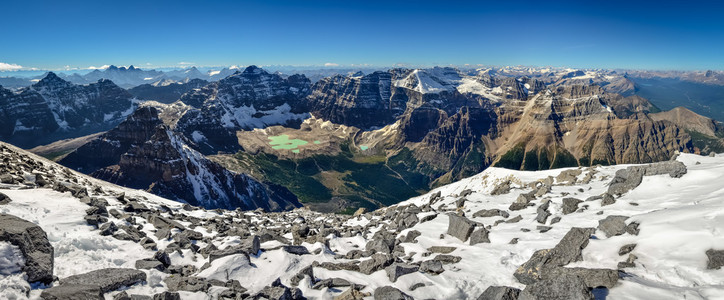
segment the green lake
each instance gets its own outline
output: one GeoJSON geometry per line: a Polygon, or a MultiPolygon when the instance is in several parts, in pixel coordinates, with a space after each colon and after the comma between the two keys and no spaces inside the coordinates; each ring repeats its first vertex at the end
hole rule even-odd
{"type": "Polygon", "coordinates": [[[363,151],[368,149],[370,147],[366,146],[360,146],[360,149],[363,150],[363,151]]]}
{"type": "Polygon", "coordinates": [[[299,152],[298,147],[304,145],[308,144],[308,142],[303,140],[297,139],[290,139],[288,135],[280,135],[276,136],[268,137],[268,139],[272,141],[269,142],[273,149],[279,150],[284,149],[289,150],[294,149],[298,150],[293,150],[294,154],[299,152]]]}

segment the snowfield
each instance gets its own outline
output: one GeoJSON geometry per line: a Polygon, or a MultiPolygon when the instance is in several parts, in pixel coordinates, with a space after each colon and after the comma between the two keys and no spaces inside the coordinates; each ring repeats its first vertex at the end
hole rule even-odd
{"type": "MultiPolygon", "coordinates": [[[[53,286],[62,286],[65,277],[107,268],[136,268],[137,261],[154,257],[155,250],[132,240],[118,239],[126,226],[136,227],[156,244],[157,251],[168,253],[171,265],[160,269],[143,269],[147,280],[104,294],[108,300],[120,293],[150,295],[173,289],[184,299],[230,299],[230,284],[236,280],[245,291],[235,290],[238,297],[267,292],[279,286],[272,284],[278,277],[282,286],[293,291],[296,287],[307,299],[333,299],[349,289],[349,283],[369,300],[377,288],[391,286],[417,299],[476,299],[490,286],[527,287],[513,275],[537,250],[554,248],[573,227],[598,228],[599,221],[611,216],[626,216],[625,224],[638,223],[638,234],[625,233],[608,237],[600,227],[582,249],[582,259],[565,266],[619,270],[620,279],[611,289],[597,289],[596,296],[600,299],[724,299],[724,269],[708,269],[707,249],[724,250],[724,156],[706,157],[690,154],[682,154],[676,159],[686,165],[687,173],[679,178],[663,175],[644,176],[639,186],[617,198],[613,204],[602,206],[602,199],[617,171],[625,169],[630,165],[562,169],[530,172],[491,168],[479,174],[387,208],[354,216],[328,215],[301,209],[283,213],[248,211],[205,210],[110,184],[73,172],[68,175],[86,187],[89,196],[107,200],[108,220],[121,228],[113,235],[101,235],[99,229],[86,223],[90,205],[68,192],[62,193],[49,187],[27,188],[27,184],[1,184],[1,191],[12,201],[0,205],[0,213],[13,215],[39,225],[45,232],[54,250],[54,273],[60,280],[50,285],[30,284],[24,280],[22,253],[13,245],[0,240],[0,299],[38,299],[43,291],[53,286]],[[421,266],[426,261],[442,261],[442,269],[435,272],[418,270],[394,277],[386,266],[372,268],[370,274],[363,273],[372,260],[371,249],[381,249],[377,243],[387,233],[397,240],[390,251],[395,261],[392,266],[421,266]],[[447,232],[453,214],[461,215],[478,224],[476,228],[487,228],[489,241],[471,245],[472,237],[463,241],[447,232]],[[510,206],[524,194],[537,190],[546,182],[551,183],[550,190],[532,199],[526,208],[512,211],[510,206]],[[190,284],[171,287],[172,281],[195,277],[209,284],[199,290],[190,284]],[[630,256],[618,254],[621,247],[635,243],[630,253],[636,257],[632,267],[618,268],[630,256]],[[547,200],[549,215],[543,223],[538,222],[539,210],[547,200]],[[569,214],[563,199],[572,197],[581,200],[569,214]],[[188,273],[176,273],[174,266],[188,266],[188,273]],[[502,212],[489,216],[477,212],[496,209],[502,212]],[[322,280],[336,278],[335,284],[321,285],[322,280]]],[[[60,173],[63,168],[13,147],[3,151],[5,158],[14,151],[40,162],[52,171],[60,173]]]]}

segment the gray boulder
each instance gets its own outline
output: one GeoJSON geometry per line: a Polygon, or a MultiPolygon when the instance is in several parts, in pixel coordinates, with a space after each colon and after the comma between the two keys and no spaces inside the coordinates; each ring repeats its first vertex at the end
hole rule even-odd
{"type": "Polygon", "coordinates": [[[544,280],[562,276],[572,275],[579,276],[585,283],[587,287],[592,288],[602,287],[613,288],[617,282],[619,278],[617,270],[609,269],[592,269],[575,267],[577,268],[570,268],[558,267],[549,269],[541,275],[544,280]]]}
{"type": "Polygon", "coordinates": [[[138,269],[156,269],[160,271],[166,270],[166,266],[161,262],[155,259],[140,259],[142,260],[137,260],[135,263],[135,268],[138,269]]]}
{"type": "Polygon", "coordinates": [[[537,208],[537,212],[536,221],[540,223],[541,224],[545,224],[547,220],[547,219],[551,214],[548,210],[549,204],[550,206],[550,201],[546,201],[537,208]]]}
{"type": "Polygon", "coordinates": [[[626,232],[626,225],[625,221],[630,217],[617,215],[612,215],[614,216],[609,216],[602,220],[599,220],[598,230],[600,230],[607,236],[605,237],[610,237],[614,236],[621,235],[626,232]]]}
{"type": "Polygon", "coordinates": [[[446,233],[457,238],[464,242],[467,240],[472,233],[475,227],[475,223],[468,219],[464,217],[451,214],[449,216],[449,227],[446,233]]]}
{"type": "Polygon", "coordinates": [[[481,243],[490,243],[490,240],[488,236],[489,232],[485,227],[481,227],[476,230],[470,235],[470,245],[475,245],[481,243]]]}
{"type": "Polygon", "coordinates": [[[166,284],[169,291],[174,292],[178,291],[199,292],[207,292],[212,285],[206,279],[192,276],[188,277],[180,276],[169,276],[163,280],[166,284]]]}
{"type": "Polygon", "coordinates": [[[518,300],[548,300],[552,299],[579,300],[593,300],[594,296],[589,290],[583,279],[578,276],[572,275],[562,275],[564,276],[553,277],[549,279],[539,281],[529,285],[519,294],[518,300]]]}
{"type": "Polygon", "coordinates": [[[294,246],[288,245],[286,246],[282,246],[282,248],[285,252],[296,255],[305,255],[310,254],[310,253],[306,247],[302,246],[294,246]]]}
{"type": "Polygon", "coordinates": [[[378,287],[380,288],[375,289],[374,294],[374,299],[377,300],[413,300],[414,298],[391,286],[378,287]]]}
{"type": "Polygon", "coordinates": [[[438,260],[426,260],[428,261],[423,261],[420,265],[419,271],[431,274],[439,274],[443,272],[444,272],[444,270],[442,262],[438,260]]]}
{"type": "Polygon", "coordinates": [[[419,268],[417,265],[398,263],[393,263],[393,264],[385,268],[385,270],[391,282],[395,282],[401,276],[412,273],[417,272],[419,268]]]}
{"type": "Polygon", "coordinates": [[[103,292],[99,286],[94,285],[72,284],[70,285],[63,285],[57,286],[43,290],[40,296],[41,299],[48,300],[88,300],[93,299],[104,300],[103,292]]]}
{"type": "Polygon", "coordinates": [[[489,286],[476,300],[517,300],[519,295],[521,291],[520,289],[504,286],[489,286]]]}
{"type": "Polygon", "coordinates": [[[158,294],[156,294],[153,296],[153,300],[181,300],[180,294],[175,292],[170,292],[166,291],[158,294]]]}
{"type": "Polygon", "coordinates": [[[562,209],[563,214],[570,214],[576,211],[578,208],[579,203],[584,202],[581,200],[576,198],[568,197],[570,198],[565,198],[561,201],[563,202],[562,209]]]}
{"type": "Polygon", "coordinates": [[[723,265],[724,267],[724,250],[718,250],[710,249],[705,252],[708,258],[707,267],[707,269],[720,269],[723,265]]]}
{"type": "Polygon", "coordinates": [[[388,266],[394,262],[393,258],[388,255],[380,253],[375,253],[377,254],[372,255],[371,259],[363,261],[359,264],[359,268],[360,272],[369,275],[388,266]]]}
{"type": "Polygon", "coordinates": [[[0,193],[0,205],[4,205],[10,203],[12,200],[6,195],[2,193],[0,193]]]}
{"type": "Polygon", "coordinates": [[[503,218],[507,218],[509,217],[509,213],[503,210],[497,209],[483,209],[479,211],[478,211],[473,214],[473,217],[489,217],[502,216],[503,218]]]}
{"type": "Polygon", "coordinates": [[[292,285],[294,286],[298,286],[301,281],[302,280],[303,280],[305,276],[309,276],[311,281],[314,282],[314,279],[313,266],[310,265],[300,270],[295,276],[290,279],[292,285]]]}
{"type": "Polygon", "coordinates": [[[331,288],[352,286],[352,283],[344,279],[340,278],[327,278],[329,279],[325,279],[321,280],[314,284],[313,289],[331,288]]]}
{"type": "Polygon", "coordinates": [[[572,228],[553,249],[544,249],[536,251],[529,260],[518,268],[514,274],[517,280],[524,284],[531,284],[540,280],[545,272],[554,267],[561,267],[573,262],[582,260],[582,249],[586,247],[589,239],[595,230],[592,228],[572,228]]]}
{"type": "Polygon", "coordinates": [[[665,161],[642,166],[633,166],[617,171],[614,177],[609,185],[608,194],[615,195],[621,195],[639,186],[642,181],[642,176],[650,176],[667,174],[673,178],[679,178],[687,173],[687,168],[682,162],[676,161],[665,161]]]}
{"type": "Polygon", "coordinates": [[[39,226],[35,224],[12,215],[4,214],[0,214],[0,241],[8,242],[13,245],[19,248],[25,259],[25,265],[23,269],[27,276],[28,282],[42,282],[48,284],[53,281],[54,250],[49,242],[46,234],[39,226]]]}
{"type": "Polygon", "coordinates": [[[635,248],[637,244],[633,243],[635,244],[627,244],[623,246],[619,249],[618,254],[621,256],[627,254],[629,254],[635,248]]]}
{"type": "Polygon", "coordinates": [[[61,285],[92,285],[100,287],[103,292],[113,291],[123,286],[129,286],[146,280],[146,273],[140,270],[125,268],[106,268],[68,277],[60,280],[61,285]]]}

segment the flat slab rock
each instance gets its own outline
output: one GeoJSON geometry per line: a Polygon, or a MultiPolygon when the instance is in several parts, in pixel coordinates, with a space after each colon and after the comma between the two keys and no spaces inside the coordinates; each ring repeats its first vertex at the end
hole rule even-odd
{"type": "Polygon", "coordinates": [[[101,269],[82,274],[70,276],[60,280],[61,286],[66,285],[91,285],[100,287],[103,293],[116,290],[123,286],[129,286],[146,280],[146,273],[139,270],[127,268],[108,268],[106,269],[101,269]]]}
{"type": "Polygon", "coordinates": [[[100,287],[95,285],[71,284],[66,285],[62,285],[43,290],[40,297],[45,300],[77,300],[104,299],[103,293],[100,287]]]}

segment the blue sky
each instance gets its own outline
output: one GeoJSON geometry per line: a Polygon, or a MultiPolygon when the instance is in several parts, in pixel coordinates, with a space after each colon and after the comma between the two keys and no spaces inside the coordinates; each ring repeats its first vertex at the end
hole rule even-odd
{"type": "Polygon", "coordinates": [[[515,1],[360,1],[3,1],[0,22],[0,69],[22,68],[59,69],[66,67],[85,68],[110,64],[149,67],[195,65],[204,66],[235,65],[352,65],[390,66],[397,64],[420,66],[443,65],[521,65],[605,68],[682,69],[724,69],[724,10],[722,4],[691,1],[573,1],[569,2],[515,1]]]}

